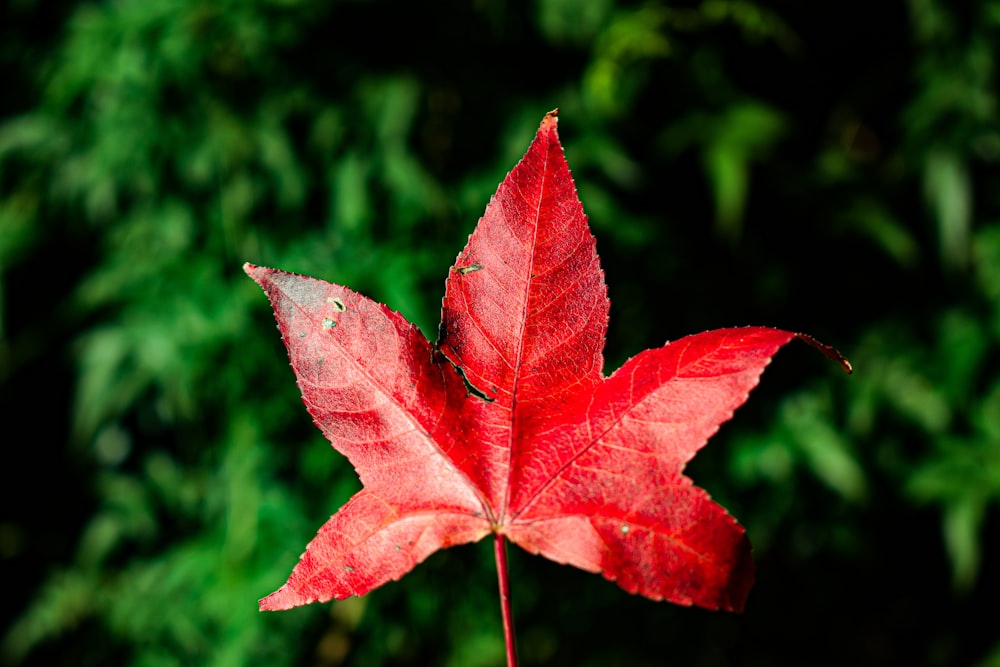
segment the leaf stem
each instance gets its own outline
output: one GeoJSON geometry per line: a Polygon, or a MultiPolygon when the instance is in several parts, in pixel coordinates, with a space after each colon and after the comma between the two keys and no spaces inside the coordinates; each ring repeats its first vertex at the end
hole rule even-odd
{"type": "Polygon", "coordinates": [[[516,645],[512,612],[505,539],[500,532],[496,532],[494,546],[498,577],[500,600],[508,667],[517,667],[516,645]]]}

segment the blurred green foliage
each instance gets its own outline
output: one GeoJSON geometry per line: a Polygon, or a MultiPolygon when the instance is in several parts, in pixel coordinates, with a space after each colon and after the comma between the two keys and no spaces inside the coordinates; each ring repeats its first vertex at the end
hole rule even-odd
{"type": "Polygon", "coordinates": [[[525,149],[545,111],[561,107],[561,133],[610,284],[609,370],[639,350],[702,328],[763,323],[812,333],[848,353],[858,371],[848,380],[809,351],[783,351],[748,404],[691,466],[691,474],[747,525],[760,570],[748,611],[741,618],[682,609],[629,596],[600,578],[512,552],[515,609],[523,664],[580,665],[856,664],[999,665],[1000,645],[990,610],[1000,585],[1000,116],[997,106],[1000,2],[813,3],[538,0],[531,3],[278,0],[126,0],[95,2],[16,0],[0,10],[0,325],[0,401],[7,426],[0,538],[4,591],[2,661],[26,665],[500,665],[503,649],[491,552],[480,545],[438,553],[405,578],[360,599],[272,614],[258,614],[255,601],[281,584],[319,524],[357,489],[355,474],[308,423],[263,295],[239,270],[246,260],[323,277],[387,303],[434,335],[445,274],[496,186],[525,149]]]}

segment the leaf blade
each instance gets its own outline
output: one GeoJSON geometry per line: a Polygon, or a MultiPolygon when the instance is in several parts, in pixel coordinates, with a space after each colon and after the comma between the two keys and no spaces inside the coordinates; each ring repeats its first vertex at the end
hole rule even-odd
{"type": "Polygon", "coordinates": [[[656,599],[732,611],[742,609],[753,579],[749,545],[740,526],[682,473],[683,467],[746,399],[775,352],[796,334],[763,327],[714,330],[691,336],[632,358],[602,385],[575,424],[565,424],[551,434],[545,455],[529,449],[517,466],[526,481],[512,501],[515,523],[526,526],[509,532],[511,539],[532,551],[594,571],[594,567],[628,591],[656,599]],[[541,536],[532,534],[531,524],[569,515],[586,518],[599,538],[584,539],[563,533],[541,536]],[[699,519],[702,532],[691,533],[676,521],[699,519]],[[646,534],[645,551],[637,550],[636,535],[646,534]],[[553,451],[552,443],[563,443],[561,451],[553,451]],[[660,570],[659,580],[649,574],[660,570]],[[687,574],[675,573],[681,565],[687,574]]]}
{"type": "MultiPolygon", "coordinates": [[[[490,531],[489,511],[480,492],[450,456],[456,440],[450,431],[466,396],[460,379],[445,366],[434,362],[430,345],[417,328],[396,313],[346,288],[304,276],[247,264],[244,270],[262,287],[270,300],[304,402],[312,418],[333,446],[351,461],[365,489],[329,520],[310,544],[285,587],[268,598],[267,609],[348,595],[404,574],[398,565],[382,574],[375,558],[360,557],[366,553],[354,540],[334,539],[335,535],[353,534],[348,528],[352,520],[366,527],[376,516],[386,526],[368,528],[371,535],[400,529],[399,517],[420,513],[426,520],[421,534],[438,536],[439,542],[433,550],[425,545],[412,559],[411,567],[435,550],[456,543],[448,530],[435,528],[434,518],[465,536],[476,524],[478,539],[490,531]],[[319,576],[329,589],[322,596],[315,592],[319,561],[339,561],[349,557],[360,558],[356,576],[319,576]],[[371,509],[358,513],[358,507],[375,499],[392,513],[384,515],[371,509]],[[458,523],[452,515],[466,517],[458,523]]],[[[398,560],[399,554],[388,554],[389,561],[398,560]]]]}
{"type": "Polygon", "coordinates": [[[609,483],[633,502],[680,474],[682,468],[746,399],[775,352],[796,334],[762,327],[714,330],[690,336],[633,357],[601,385],[587,403],[581,402],[576,417],[551,426],[546,443],[528,446],[516,466],[523,481],[511,503],[515,516],[531,517],[560,512],[569,497],[589,505],[606,495],[606,487],[593,479],[602,471],[613,478],[609,483]]]}
{"type": "Polygon", "coordinates": [[[593,236],[590,232],[556,130],[556,114],[547,114],[526,154],[502,182],[448,276],[438,345],[445,356],[463,372],[470,383],[496,402],[485,420],[494,424],[502,419],[509,427],[492,431],[489,468],[498,474],[479,478],[500,518],[505,516],[510,490],[510,457],[521,443],[531,438],[532,413],[542,410],[558,410],[559,405],[572,401],[574,391],[588,391],[600,381],[609,303],[593,236]]]}
{"type": "Polygon", "coordinates": [[[261,611],[283,610],[306,604],[363,595],[386,582],[400,578],[437,550],[465,543],[477,541],[490,532],[489,524],[478,517],[470,515],[465,508],[455,508],[452,512],[440,507],[430,507],[424,510],[394,506],[363,489],[322,526],[317,535],[309,544],[284,585],[258,602],[261,611]]]}
{"type": "Polygon", "coordinates": [[[534,520],[515,521],[505,532],[509,539],[531,553],[590,572],[598,573],[630,593],[687,606],[694,605],[707,609],[739,612],[743,610],[754,579],[750,544],[742,527],[704,491],[682,476],[673,486],[661,488],[660,506],[670,507],[667,512],[646,506],[643,510],[606,506],[587,512],[534,520]]]}

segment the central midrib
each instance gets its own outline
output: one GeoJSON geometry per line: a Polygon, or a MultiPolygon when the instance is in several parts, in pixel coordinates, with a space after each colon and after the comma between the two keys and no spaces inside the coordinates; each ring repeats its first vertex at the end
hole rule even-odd
{"type": "Polygon", "coordinates": [[[533,234],[530,245],[530,255],[527,274],[528,278],[522,309],[522,313],[518,338],[518,349],[515,361],[511,395],[511,427],[508,434],[507,463],[507,479],[500,516],[500,524],[504,525],[508,519],[509,502],[512,494],[513,474],[513,454],[516,441],[515,432],[517,421],[519,382],[525,346],[525,333],[534,272],[534,262],[541,216],[541,204],[544,197],[548,172],[548,155],[550,146],[547,142],[542,161],[542,173],[537,202],[535,207],[534,226],[533,234]]]}

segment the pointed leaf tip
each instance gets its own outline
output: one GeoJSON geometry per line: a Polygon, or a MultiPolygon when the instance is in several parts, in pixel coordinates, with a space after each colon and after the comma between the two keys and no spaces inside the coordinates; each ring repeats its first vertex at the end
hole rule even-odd
{"type": "Polygon", "coordinates": [[[843,370],[848,374],[853,374],[853,367],[849,360],[844,356],[835,348],[829,345],[824,344],[811,336],[801,333],[795,333],[796,337],[818,350],[825,356],[830,359],[839,363],[843,370]]]}
{"type": "Polygon", "coordinates": [[[541,123],[540,130],[553,130],[557,128],[558,122],[558,116],[559,110],[556,108],[546,114],[541,123]]]}
{"type": "Polygon", "coordinates": [[[255,280],[259,282],[260,276],[263,270],[262,267],[257,266],[249,262],[245,262],[242,268],[246,274],[255,280]]]}

